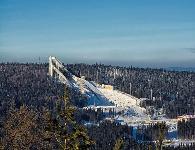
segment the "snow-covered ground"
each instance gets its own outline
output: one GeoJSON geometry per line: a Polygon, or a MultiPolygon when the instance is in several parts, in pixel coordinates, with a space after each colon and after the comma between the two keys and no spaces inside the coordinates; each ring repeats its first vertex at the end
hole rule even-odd
{"type": "Polygon", "coordinates": [[[76,77],[74,77],[74,80],[82,92],[83,93],[87,95],[88,99],[88,107],[101,107],[103,108],[112,106],[112,109],[114,105],[115,106],[115,110],[117,114],[121,114],[119,115],[117,115],[116,120],[122,120],[126,123],[141,121],[150,119],[146,113],[146,110],[138,105],[140,101],[139,100],[139,99],[132,96],[128,94],[121,92],[117,90],[108,89],[98,86],[93,82],[88,81],[84,79],[76,77]]]}
{"type": "Polygon", "coordinates": [[[130,125],[137,126],[140,124],[147,124],[165,121],[167,124],[169,128],[169,132],[175,132],[177,129],[177,121],[174,121],[165,117],[158,118],[160,119],[158,120],[152,120],[148,114],[147,116],[146,109],[144,108],[139,106],[141,100],[133,96],[117,90],[109,89],[99,85],[94,82],[85,80],[84,78],[80,78],[73,75],[71,80],[70,80],[72,87],[80,90],[82,94],[83,94],[87,97],[88,101],[88,106],[83,109],[93,108],[91,109],[96,109],[101,107],[105,112],[111,110],[109,109],[114,109],[115,113],[116,113],[116,117],[112,119],[121,123],[130,125]]]}
{"type": "Polygon", "coordinates": [[[75,83],[75,87],[79,88],[82,93],[85,94],[88,99],[88,106],[94,105],[95,106],[112,106],[115,104],[113,104],[100,92],[96,86],[97,85],[92,84],[91,82],[81,78],[79,78],[75,76],[73,76],[73,79],[75,83]]]}
{"type": "Polygon", "coordinates": [[[119,115],[114,119],[119,120],[123,120],[125,124],[126,123],[141,122],[142,122],[145,120],[150,120],[150,119],[146,113],[146,112],[145,108],[140,107],[138,104],[140,103],[139,99],[128,94],[121,92],[117,90],[113,90],[100,87],[98,87],[98,89],[109,101],[113,102],[116,106],[116,112],[121,115],[119,115]]]}
{"type": "Polygon", "coordinates": [[[124,122],[125,123],[140,122],[144,120],[148,120],[150,119],[146,113],[146,109],[139,106],[138,107],[139,101],[139,99],[132,96],[128,94],[120,92],[121,91],[115,90],[107,89],[100,87],[96,87],[98,86],[94,83],[87,81],[83,79],[77,79],[77,83],[79,86],[88,97],[88,105],[90,108],[93,104],[94,107],[99,107],[101,106],[103,108],[112,106],[112,109],[114,105],[115,106],[115,110],[117,114],[121,114],[119,115],[117,115],[115,119],[118,120],[123,120],[124,122]]]}
{"type": "Polygon", "coordinates": [[[169,141],[165,141],[164,144],[166,146],[172,146],[177,147],[182,144],[183,145],[189,145],[195,143],[195,140],[188,140],[174,139],[176,140],[169,141]]]}
{"type": "Polygon", "coordinates": [[[128,94],[121,92],[117,90],[112,90],[104,88],[99,87],[98,90],[101,91],[101,92],[105,97],[111,101],[118,107],[129,107],[138,105],[140,102],[140,100],[139,99],[132,96],[128,94]]]}
{"type": "Polygon", "coordinates": [[[108,89],[100,86],[94,82],[88,81],[84,79],[84,77],[80,78],[74,75],[72,75],[68,70],[64,70],[67,74],[71,75],[67,78],[58,70],[57,70],[70,84],[67,84],[73,88],[73,89],[81,91],[82,95],[83,93],[87,99],[88,103],[88,107],[104,107],[102,108],[109,107],[107,108],[112,107],[118,116],[114,119],[123,119],[126,123],[132,121],[144,120],[148,120],[149,118],[146,112],[145,108],[141,108],[138,104],[140,103],[140,100],[128,94],[118,91],[119,90],[108,89]]]}
{"type": "MultiPolygon", "coordinates": [[[[151,118],[147,115],[146,110],[145,108],[139,106],[141,100],[133,96],[120,91],[111,89],[105,88],[91,81],[88,81],[83,78],[76,77],[75,75],[72,75],[72,79],[70,79],[71,85],[73,88],[78,89],[87,97],[88,103],[88,107],[95,109],[100,107],[104,109],[107,108],[108,111],[111,108],[115,110],[116,114],[115,120],[118,121],[129,124],[139,125],[140,123],[145,124],[153,123],[159,120],[151,120],[151,118]]],[[[173,124],[172,121],[169,121],[165,119],[167,118],[162,118],[158,121],[166,121],[169,125],[170,126],[170,130],[175,130],[176,128],[174,122],[174,125],[173,129],[172,129],[171,124],[173,124]]]]}

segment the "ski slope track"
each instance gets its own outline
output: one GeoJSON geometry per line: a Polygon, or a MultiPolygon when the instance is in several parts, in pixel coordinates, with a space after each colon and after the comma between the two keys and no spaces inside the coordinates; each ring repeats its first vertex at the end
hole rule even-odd
{"type": "Polygon", "coordinates": [[[74,75],[69,71],[67,69],[56,57],[50,56],[49,59],[49,72],[48,74],[71,88],[75,91],[79,90],[87,99],[88,108],[93,107],[93,109],[100,108],[100,107],[105,108],[109,108],[116,109],[113,111],[120,112],[117,114],[122,114],[118,117],[130,118],[129,117],[132,119],[134,118],[132,117],[144,119],[142,118],[147,118],[147,115],[145,109],[140,107],[138,104],[140,100],[130,95],[120,92],[116,90],[113,90],[113,87],[108,85],[107,87],[99,85],[93,82],[85,80],[84,76],[80,78],[74,75]]]}
{"type": "Polygon", "coordinates": [[[114,108],[116,112],[122,114],[114,119],[122,120],[127,123],[141,121],[145,120],[149,120],[149,118],[146,112],[145,108],[140,107],[139,105],[140,101],[138,98],[134,97],[131,95],[121,92],[117,90],[109,89],[104,88],[94,82],[85,80],[84,78],[80,78],[76,76],[71,74],[71,78],[67,78],[69,84],[73,89],[78,90],[87,97],[87,102],[88,106],[84,108],[94,108],[92,109],[99,108],[114,108]]]}
{"type": "Polygon", "coordinates": [[[73,76],[73,79],[75,87],[79,88],[80,91],[88,97],[88,106],[113,106],[113,104],[97,89],[96,85],[92,84],[92,82],[86,80],[75,76],[73,76]]]}

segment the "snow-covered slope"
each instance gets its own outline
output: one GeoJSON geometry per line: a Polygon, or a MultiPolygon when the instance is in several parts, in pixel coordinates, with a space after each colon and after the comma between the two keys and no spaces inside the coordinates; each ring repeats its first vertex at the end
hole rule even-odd
{"type": "Polygon", "coordinates": [[[119,90],[108,89],[98,85],[98,87],[96,83],[88,81],[83,78],[75,77],[77,76],[72,75],[71,79],[68,80],[71,82],[71,87],[81,91],[81,93],[85,95],[87,97],[88,107],[94,106],[92,107],[99,107],[104,107],[102,108],[113,106],[115,107],[115,110],[119,115],[114,119],[119,120],[123,119],[122,120],[127,123],[130,122],[135,122],[139,121],[148,120],[150,119],[146,113],[146,109],[139,106],[140,100],[128,94],[118,91],[119,90]]]}
{"type": "Polygon", "coordinates": [[[79,78],[75,76],[73,78],[75,83],[77,84],[75,86],[80,89],[80,91],[88,97],[88,104],[89,106],[93,105],[98,106],[111,106],[115,105],[113,104],[100,92],[96,86],[97,85],[92,84],[91,82],[81,78],[79,78]]]}
{"type": "Polygon", "coordinates": [[[103,88],[99,87],[101,88],[98,88],[104,96],[114,103],[116,103],[114,104],[118,107],[127,107],[138,105],[140,101],[139,100],[139,99],[132,96],[128,94],[120,92],[121,91],[115,90],[111,90],[103,88]]]}
{"type": "Polygon", "coordinates": [[[139,100],[139,99],[128,94],[121,92],[117,90],[111,90],[99,87],[98,89],[100,90],[103,95],[117,106],[116,111],[122,113],[120,113],[121,115],[116,117],[115,119],[122,120],[127,123],[130,122],[134,122],[146,120],[150,120],[150,119],[146,113],[146,112],[145,108],[143,108],[138,105],[140,101],[139,100]]]}

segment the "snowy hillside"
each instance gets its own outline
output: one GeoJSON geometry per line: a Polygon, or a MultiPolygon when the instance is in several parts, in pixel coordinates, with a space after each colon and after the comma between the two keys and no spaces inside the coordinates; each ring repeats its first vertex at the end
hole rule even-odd
{"type": "Polygon", "coordinates": [[[141,121],[150,119],[146,113],[146,109],[139,106],[140,100],[137,98],[125,93],[121,92],[120,91],[106,88],[93,82],[88,81],[83,78],[76,77],[75,75],[70,76],[72,77],[68,80],[70,83],[71,87],[75,89],[80,90],[82,94],[84,94],[87,98],[87,102],[88,106],[86,107],[100,108],[98,107],[106,108],[106,107],[110,108],[110,107],[114,108],[117,115],[115,119],[118,120],[122,120],[127,123],[141,121]]]}
{"type": "Polygon", "coordinates": [[[88,81],[84,79],[73,76],[74,82],[75,82],[83,94],[86,94],[88,98],[88,106],[91,107],[92,105],[99,108],[100,105],[102,107],[115,106],[115,110],[117,114],[121,114],[114,119],[122,120],[125,122],[134,122],[138,121],[149,120],[150,119],[146,113],[146,110],[138,105],[140,101],[139,99],[128,94],[121,92],[117,90],[113,90],[104,88],[100,86],[98,86],[93,82],[88,81]]]}
{"type": "Polygon", "coordinates": [[[99,87],[101,88],[98,88],[105,97],[114,103],[116,103],[114,104],[118,107],[128,107],[138,105],[140,101],[139,100],[139,99],[132,96],[128,94],[120,92],[121,91],[115,90],[111,90],[103,88],[99,87]]]}
{"type": "Polygon", "coordinates": [[[111,90],[99,87],[98,89],[102,92],[103,95],[117,106],[116,108],[116,112],[119,113],[119,111],[121,115],[116,117],[115,119],[122,120],[127,123],[146,120],[150,120],[150,119],[146,113],[146,109],[139,106],[138,107],[139,101],[139,99],[132,96],[128,94],[120,92],[121,91],[115,90],[111,90]]]}
{"type": "Polygon", "coordinates": [[[111,106],[115,105],[111,103],[110,102],[98,89],[95,85],[88,81],[84,79],[76,77],[75,75],[73,78],[75,83],[77,84],[75,86],[80,89],[80,91],[88,97],[88,106],[94,105],[97,106],[111,106]]]}

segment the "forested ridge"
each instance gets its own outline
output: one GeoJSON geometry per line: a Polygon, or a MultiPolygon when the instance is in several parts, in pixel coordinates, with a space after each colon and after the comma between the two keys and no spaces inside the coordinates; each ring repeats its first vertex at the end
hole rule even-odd
{"type": "MultiPolygon", "coordinates": [[[[133,128],[126,125],[121,125],[116,122],[106,121],[100,122],[104,116],[101,110],[96,111],[91,110],[79,112],[80,110],[76,106],[81,107],[85,105],[85,100],[83,103],[80,93],[75,93],[60,83],[53,80],[47,75],[48,69],[48,64],[38,64],[0,63],[0,145],[1,149],[90,149],[128,149],[144,149],[154,149],[158,148],[153,142],[140,142],[132,137],[133,133],[133,128]],[[86,127],[82,126],[83,120],[90,121],[97,120],[98,126],[90,126],[86,127]]],[[[150,87],[154,91],[153,95],[158,102],[151,103],[156,107],[166,106],[168,115],[172,117],[179,115],[194,113],[194,87],[195,73],[189,72],[171,72],[163,70],[149,69],[142,69],[130,67],[129,68],[98,65],[90,65],[78,64],[76,65],[68,65],[68,69],[75,74],[79,76],[85,76],[89,80],[93,80],[100,83],[113,85],[121,91],[130,92],[129,85],[132,82],[132,95],[139,97],[150,97],[150,87]],[[160,101],[160,96],[158,90],[162,85],[161,94],[162,98],[160,101]],[[176,91],[178,91],[178,95],[174,97],[176,91]]],[[[156,138],[161,130],[166,133],[166,128],[162,124],[145,126],[141,131],[144,135],[145,141],[150,140],[161,140],[156,138]]],[[[178,128],[180,137],[194,139],[194,120],[179,122],[178,128]]],[[[195,145],[181,145],[176,149],[194,149],[195,145]]],[[[174,147],[165,147],[162,149],[174,149],[174,147]]],[[[141,136],[137,135],[138,139],[141,136]]]]}

